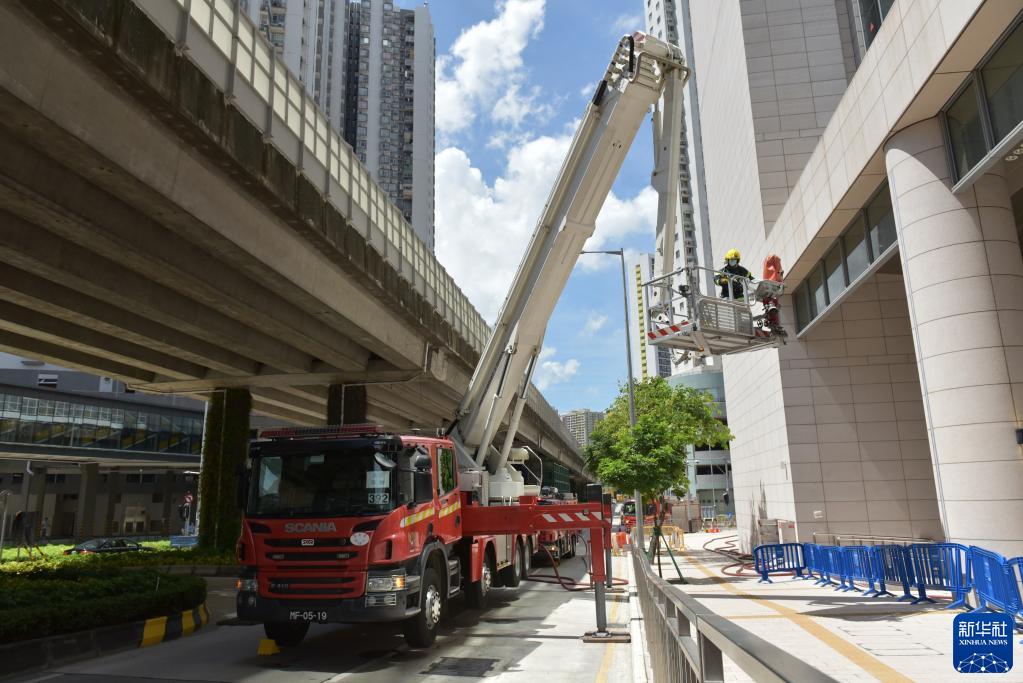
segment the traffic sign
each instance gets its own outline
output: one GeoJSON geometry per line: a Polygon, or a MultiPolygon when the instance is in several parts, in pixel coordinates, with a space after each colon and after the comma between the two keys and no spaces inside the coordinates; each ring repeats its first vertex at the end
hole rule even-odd
{"type": "Polygon", "coordinates": [[[186,493],[184,497],[184,502],[189,505],[193,503],[194,502],[194,498],[193,494],[189,493],[186,493]]]}

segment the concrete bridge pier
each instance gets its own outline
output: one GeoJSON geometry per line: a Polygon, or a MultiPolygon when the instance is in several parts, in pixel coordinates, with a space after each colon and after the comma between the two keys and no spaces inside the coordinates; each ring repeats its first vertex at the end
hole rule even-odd
{"type": "Polygon", "coordinates": [[[212,394],[206,416],[204,446],[202,456],[202,470],[200,474],[199,496],[201,501],[199,526],[201,547],[228,551],[234,548],[240,530],[241,512],[236,505],[236,490],[239,466],[243,465],[248,451],[249,435],[249,420],[252,407],[251,392],[246,388],[217,389],[212,394]]]}

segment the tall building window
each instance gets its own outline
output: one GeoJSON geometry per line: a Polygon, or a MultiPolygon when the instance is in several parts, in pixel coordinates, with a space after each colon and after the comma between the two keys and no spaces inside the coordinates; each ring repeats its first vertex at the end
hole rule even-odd
{"type": "Polygon", "coordinates": [[[861,30],[862,30],[865,45],[869,47],[881,25],[890,10],[895,0],[859,0],[861,30]]]}
{"type": "Polygon", "coordinates": [[[797,324],[797,331],[801,332],[839,299],[840,295],[860,278],[871,265],[888,256],[896,246],[896,230],[888,185],[886,181],[877,191],[847,228],[824,258],[813,266],[803,283],[792,294],[797,324]]]}
{"type": "Polygon", "coordinates": [[[1023,13],[1009,28],[994,50],[975,68],[945,107],[941,115],[948,141],[950,161],[957,182],[961,180],[998,148],[1006,145],[1023,123],[1023,13]]]}

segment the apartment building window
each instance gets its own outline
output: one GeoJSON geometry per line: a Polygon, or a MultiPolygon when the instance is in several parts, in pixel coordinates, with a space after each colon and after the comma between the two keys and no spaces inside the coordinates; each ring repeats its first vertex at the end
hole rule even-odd
{"type": "Polygon", "coordinates": [[[865,44],[868,49],[876,34],[892,6],[895,0],[859,0],[861,28],[865,44]]]}
{"type": "Polygon", "coordinates": [[[957,182],[961,180],[997,149],[999,156],[1007,155],[1018,140],[1023,124],[1023,13],[1009,27],[1004,36],[972,72],[944,109],[941,116],[948,144],[949,160],[957,182]]]}
{"type": "Polygon", "coordinates": [[[888,185],[885,181],[845,230],[825,257],[814,265],[806,279],[795,290],[792,295],[797,323],[797,331],[801,332],[838,300],[840,295],[863,276],[871,265],[887,257],[896,245],[896,230],[888,185]]]}

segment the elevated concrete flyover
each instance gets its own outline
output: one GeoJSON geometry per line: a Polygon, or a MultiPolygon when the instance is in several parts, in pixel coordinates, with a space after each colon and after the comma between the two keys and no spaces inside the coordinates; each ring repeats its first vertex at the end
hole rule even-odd
{"type": "MultiPolygon", "coordinates": [[[[248,387],[255,411],[300,424],[322,424],[338,386],[363,404],[365,417],[399,430],[442,427],[455,409],[490,329],[372,179],[248,20],[226,3],[198,0],[135,3],[128,0],[29,0],[0,4],[0,349],[123,380],[139,390],[207,396],[212,390],[248,387]]],[[[584,478],[579,447],[538,391],[533,392],[520,429],[521,440],[584,478]]]]}

